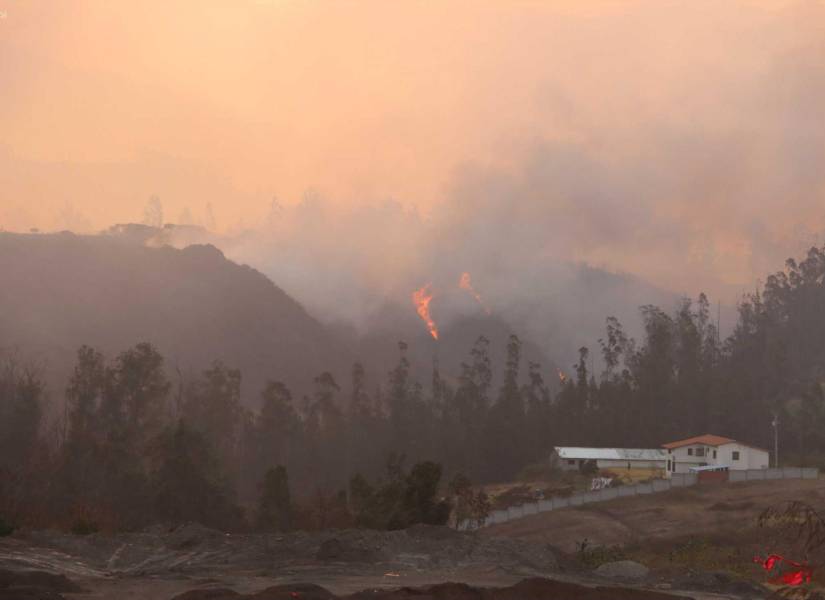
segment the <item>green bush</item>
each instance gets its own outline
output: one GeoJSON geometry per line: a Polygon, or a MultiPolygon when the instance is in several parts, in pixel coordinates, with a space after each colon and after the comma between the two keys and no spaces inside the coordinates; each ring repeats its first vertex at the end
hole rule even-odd
{"type": "Polygon", "coordinates": [[[84,516],[76,519],[71,528],[71,533],[78,535],[87,535],[99,532],[99,526],[90,519],[84,516]]]}
{"type": "Polygon", "coordinates": [[[277,467],[268,469],[265,474],[261,487],[262,489],[257,512],[257,527],[262,531],[287,531],[291,528],[292,510],[292,505],[286,467],[279,465],[277,467]]]}
{"type": "Polygon", "coordinates": [[[403,529],[415,524],[446,525],[453,507],[447,500],[439,498],[437,493],[442,472],[441,465],[430,461],[417,463],[407,475],[402,468],[403,459],[392,455],[388,462],[386,479],[372,486],[359,473],[350,480],[350,495],[356,523],[360,527],[373,529],[390,530],[403,529]]]}
{"type": "Polygon", "coordinates": [[[15,528],[12,524],[8,522],[0,515],[0,537],[2,537],[10,535],[14,532],[15,528]]]}
{"type": "Polygon", "coordinates": [[[577,557],[580,563],[587,568],[594,569],[605,563],[618,561],[626,559],[626,555],[620,546],[593,546],[586,538],[582,541],[576,543],[577,549],[577,557]]]}

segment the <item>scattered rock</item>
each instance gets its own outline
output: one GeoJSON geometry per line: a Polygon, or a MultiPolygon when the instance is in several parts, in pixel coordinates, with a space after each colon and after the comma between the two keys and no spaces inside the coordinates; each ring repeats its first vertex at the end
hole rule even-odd
{"type": "Polygon", "coordinates": [[[211,529],[197,523],[188,523],[174,528],[166,537],[165,541],[168,548],[179,550],[193,548],[225,537],[225,534],[217,530],[211,529]]]}
{"type": "Polygon", "coordinates": [[[629,560],[622,560],[602,564],[595,570],[595,574],[603,577],[626,580],[637,581],[644,579],[649,575],[650,569],[643,564],[629,560]]]}

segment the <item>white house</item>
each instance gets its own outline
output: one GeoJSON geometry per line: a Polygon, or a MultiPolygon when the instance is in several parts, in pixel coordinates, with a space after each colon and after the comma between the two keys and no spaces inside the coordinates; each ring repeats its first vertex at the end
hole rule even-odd
{"type": "Polygon", "coordinates": [[[573,447],[555,447],[551,461],[563,470],[577,470],[588,461],[595,461],[598,468],[611,469],[615,470],[635,468],[656,469],[665,469],[667,457],[666,451],[659,449],[593,448],[573,447]]]}
{"type": "Polygon", "coordinates": [[[731,470],[766,469],[769,465],[769,451],[731,439],[714,435],[706,434],[699,436],[661,445],[667,452],[666,472],[668,477],[673,473],[688,473],[692,467],[698,467],[713,466],[726,467],[731,470]]]}

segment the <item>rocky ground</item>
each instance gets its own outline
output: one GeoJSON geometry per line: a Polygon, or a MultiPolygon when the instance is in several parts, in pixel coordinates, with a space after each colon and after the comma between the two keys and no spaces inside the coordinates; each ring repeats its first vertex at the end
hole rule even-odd
{"type": "Polygon", "coordinates": [[[281,535],[257,534],[226,534],[193,524],[174,527],[155,527],[139,533],[79,536],[54,532],[20,532],[0,540],[0,600],[137,599],[221,600],[230,598],[291,599],[371,598],[380,599],[437,598],[446,600],[540,598],[659,600],[676,596],[699,598],[728,598],[765,597],[763,591],[753,586],[737,588],[730,580],[720,580],[710,587],[727,595],[696,591],[679,593],[674,585],[658,578],[642,565],[628,561],[603,564],[595,570],[575,563],[571,557],[543,542],[456,532],[447,528],[418,526],[405,531],[383,532],[354,530],[281,535]]]}
{"type": "Polygon", "coordinates": [[[805,501],[825,513],[825,481],[787,481],[704,486],[544,513],[472,533],[461,533],[445,528],[421,526],[394,532],[352,530],[282,534],[227,534],[192,524],[171,527],[157,526],[137,533],[77,535],[44,531],[22,531],[0,539],[0,600],[140,599],[217,600],[236,598],[327,600],[333,598],[480,600],[547,598],[652,600],[679,597],[702,599],[769,597],[772,592],[761,585],[765,577],[752,557],[776,548],[755,524],[760,511],[792,499],[805,501]]]}

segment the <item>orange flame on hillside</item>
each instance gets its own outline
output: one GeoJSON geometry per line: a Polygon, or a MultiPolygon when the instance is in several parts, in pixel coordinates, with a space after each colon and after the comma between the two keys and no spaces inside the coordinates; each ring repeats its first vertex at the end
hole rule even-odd
{"type": "Polygon", "coordinates": [[[476,300],[483,309],[486,314],[490,315],[491,313],[490,309],[485,305],[481,297],[475,290],[472,286],[470,274],[468,272],[464,272],[461,276],[459,284],[460,287],[470,293],[476,300]]]}
{"type": "Polygon", "coordinates": [[[438,340],[438,330],[436,325],[432,319],[430,314],[429,305],[433,297],[431,290],[431,284],[428,284],[419,289],[414,291],[412,295],[412,299],[418,314],[427,326],[430,333],[434,339],[438,340]]]}
{"type": "Polygon", "coordinates": [[[567,381],[568,378],[561,369],[557,369],[560,382],[564,385],[567,381]]]}

